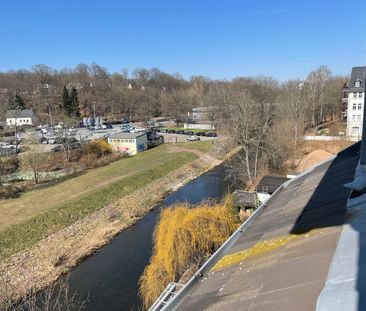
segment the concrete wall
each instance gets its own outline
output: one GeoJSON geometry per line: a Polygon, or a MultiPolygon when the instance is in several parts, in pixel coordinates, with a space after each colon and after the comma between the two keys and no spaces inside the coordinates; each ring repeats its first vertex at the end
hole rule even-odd
{"type": "Polygon", "coordinates": [[[194,124],[184,123],[184,128],[187,129],[193,129],[210,130],[214,130],[214,126],[210,126],[212,125],[208,123],[202,123],[194,124]]]}

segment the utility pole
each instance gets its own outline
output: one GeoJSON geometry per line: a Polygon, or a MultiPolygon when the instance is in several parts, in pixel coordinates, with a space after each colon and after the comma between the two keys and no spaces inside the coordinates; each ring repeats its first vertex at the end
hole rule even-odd
{"type": "Polygon", "coordinates": [[[50,105],[47,101],[46,104],[48,108],[49,120],[51,128],[53,126],[52,117],[52,113],[50,105]]]}

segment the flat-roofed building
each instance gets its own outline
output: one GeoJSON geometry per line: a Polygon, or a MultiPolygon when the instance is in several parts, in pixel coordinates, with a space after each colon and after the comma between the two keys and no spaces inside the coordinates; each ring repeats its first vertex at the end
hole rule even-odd
{"type": "Polygon", "coordinates": [[[112,147],[115,152],[126,153],[130,155],[134,155],[147,149],[147,133],[118,133],[108,138],[108,142],[112,147]]]}

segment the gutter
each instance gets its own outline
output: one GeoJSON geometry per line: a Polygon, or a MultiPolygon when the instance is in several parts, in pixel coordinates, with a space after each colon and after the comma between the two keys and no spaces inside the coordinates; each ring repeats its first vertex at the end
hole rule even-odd
{"type": "Polygon", "coordinates": [[[162,304],[159,304],[159,298],[148,311],[165,311],[176,310],[180,305],[193,286],[220,260],[235,243],[238,239],[248,228],[259,215],[269,204],[273,200],[278,196],[278,194],[293,182],[310,173],[318,167],[326,163],[335,159],[338,155],[334,155],[328,159],[308,169],[297,176],[281,185],[270,197],[267,201],[260,206],[224,243],[201,267],[192,277],[178,292],[178,293],[162,304]]]}

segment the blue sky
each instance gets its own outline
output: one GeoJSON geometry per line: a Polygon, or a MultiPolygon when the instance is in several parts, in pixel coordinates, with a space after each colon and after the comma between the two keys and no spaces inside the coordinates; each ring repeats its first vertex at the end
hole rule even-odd
{"type": "Polygon", "coordinates": [[[238,1],[229,0],[213,1],[199,0],[161,1],[73,0],[21,0],[2,0],[0,8],[0,71],[23,68],[30,69],[32,65],[43,63],[57,69],[74,66],[80,63],[96,62],[114,72],[126,67],[132,69],[139,67],[156,67],[170,73],[180,73],[187,78],[193,75],[202,75],[217,79],[230,79],[237,76],[248,76],[267,75],[282,80],[307,77],[308,72],[322,65],[329,66],[334,74],[349,74],[352,66],[365,65],[366,53],[366,0],[343,1],[337,0],[286,0],[238,1]]]}

